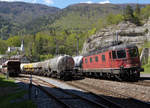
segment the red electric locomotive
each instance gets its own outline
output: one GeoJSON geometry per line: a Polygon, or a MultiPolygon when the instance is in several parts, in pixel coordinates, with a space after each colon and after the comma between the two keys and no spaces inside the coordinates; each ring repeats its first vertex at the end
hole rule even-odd
{"type": "Polygon", "coordinates": [[[140,72],[144,70],[141,67],[139,56],[138,48],[133,44],[121,44],[119,45],[111,46],[106,48],[102,48],[101,50],[96,51],[89,54],[84,55],[83,59],[82,68],[83,74],[87,76],[94,76],[98,77],[100,76],[104,76],[109,78],[114,77],[120,80],[138,80],[140,76],[140,72]]]}

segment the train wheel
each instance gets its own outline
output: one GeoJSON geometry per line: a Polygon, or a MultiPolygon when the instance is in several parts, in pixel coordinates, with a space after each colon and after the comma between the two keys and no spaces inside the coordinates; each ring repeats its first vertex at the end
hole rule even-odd
{"type": "Polygon", "coordinates": [[[135,76],[134,74],[135,81],[138,81],[140,78],[140,72],[136,72],[135,76]]]}
{"type": "Polygon", "coordinates": [[[64,77],[63,76],[59,74],[58,76],[57,74],[57,78],[60,79],[64,79],[64,77]]]}

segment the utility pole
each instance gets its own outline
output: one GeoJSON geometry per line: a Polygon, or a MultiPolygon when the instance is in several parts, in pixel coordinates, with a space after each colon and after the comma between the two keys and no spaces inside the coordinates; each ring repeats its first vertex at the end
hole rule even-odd
{"type": "Polygon", "coordinates": [[[77,55],[79,55],[79,38],[80,37],[76,36],[77,41],[76,54],[77,55]]]}
{"type": "Polygon", "coordinates": [[[54,35],[54,39],[56,46],[55,54],[58,55],[59,53],[59,47],[56,37],[54,35]]]}
{"type": "Polygon", "coordinates": [[[118,44],[118,34],[116,30],[116,40],[118,44]]]}

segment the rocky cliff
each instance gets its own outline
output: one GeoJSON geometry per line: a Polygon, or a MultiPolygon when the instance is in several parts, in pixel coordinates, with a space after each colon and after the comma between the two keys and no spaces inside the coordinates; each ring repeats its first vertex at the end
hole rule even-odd
{"type": "Polygon", "coordinates": [[[122,22],[117,25],[111,26],[101,30],[95,34],[89,37],[85,42],[82,50],[82,54],[87,53],[91,51],[95,50],[99,48],[109,44],[113,41],[117,40],[118,39],[119,41],[123,41],[125,43],[134,43],[138,45],[139,46],[143,44],[144,42],[145,41],[150,40],[150,19],[142,26],[136,26],[135,24],[128,22],[122,22]]]}

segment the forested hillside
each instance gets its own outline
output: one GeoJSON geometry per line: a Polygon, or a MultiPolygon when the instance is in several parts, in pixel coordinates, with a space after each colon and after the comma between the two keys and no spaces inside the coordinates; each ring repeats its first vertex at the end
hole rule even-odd
{"type": "Polygon", "coordinates": [[[94,27],[100,28],[99,27],[101,26],[100,22],[101,24],[101,19],[102,19],[106,16],[111,13],[116,14],[121,13],[122,7],[118,5],[106,4],[75,4],[77,5],[73,5],[69,6],[62,11],[61,16],[58,20],[55,21],[54,25],[57,27],[68,29],[83,30],[88,30],[94,27]]]}
{"type": "MultiPolygon", "coordinates": [[[[117,14],[122,13],[126,5],[103,4],[79,4],[71,5],[63,9],[59,9],[54,7],[49,7],[44,5],[38,4],[34,4],[19,2],[0,2],[0,16],[6,20],[4,21],[9,23],[10,27],[1,26],[0,30],[1,34],[0,35],[4,38],[2,39],[6,39],[10,36],[12,36],[18,34],[33,34],[44,30],[59,29],[66,29],[79,30],[86,31],[94,27],[95,28],[100,28],[107,22],[103,22],[104,17],[108,15],[109,13],[113,14],[117,14]]],[[[132,6],[135,7],[134,3],[132,6]]],[[[0,21],[0,25],[2,25],[1,23],[0,21]]]]}
{"type": "MultiPolygon", "coordinates": [[[[44,5],[38,4],[33,4],[21,2],[0,2],[0,20],[3,20],[4,20],[5,23],[7,22],[7,27],[6,25],[5,27],[6,24],[5,24],[1,21],[0,22],[0,35],[3,39],[7,39],[10,35],[11,36],[15,35],[21,32],[29,32],[25,30],[31,29],[30,28],[31,24],[31,22],[35,21],[35,20],[40,18],[40,19],[44,18],[45,20],[48,16],[49,21],[51,21],[52,17],[59,12],[60,9],[55,7],[49,7],[44,5]]],[[[43,25],[39,22],[37,23],[40,25],[35,25],[34,27],[43,25]]]]}
{"type": "MultiPolygon", "coordinates": [[[[48,7],[43,5],[37,4],[20,3],[13,2],[15,3],[8,3],[8,7],[6,2],[0,2],[0,6],[2,10],[0,10],[0,54],[4,54],[8,46],[20,46],[21,39],[25,41],[25,45],[26,55],[33,60],[43,60],[51,57],[57,54],[66,54],[75,55],[76,53],[77,40],[79,40],[79,50],[81,51],[84,42],[87,38],[101,29],[106,27],[110,25],[117,24],[122,21],[130,21],[138,25],[142,25],[145,21],[150,15],[150,6],[132,4],[131,6],[126,5],[104,4],[77,4],[69,6],[63,9],[59,9],[54,7],[48,7]],[[9,9],[6,11],[6,7],[9,9]]],[[[11,55],[16,54],[15,53],[9,54],[11,55]]]]}
{"type": "Polygon", "coordinates": [[[45,16],[49,15],[54,14],[60,10],[59,8],[53,7],[49,7],[45,5],[39,4],[33,4],[21,2],[0,2],[0,16],[3,16],[4,19],[9,20],[12,22],[24,24],[32,20],[37,18],[38,17],[45,16]]]}

